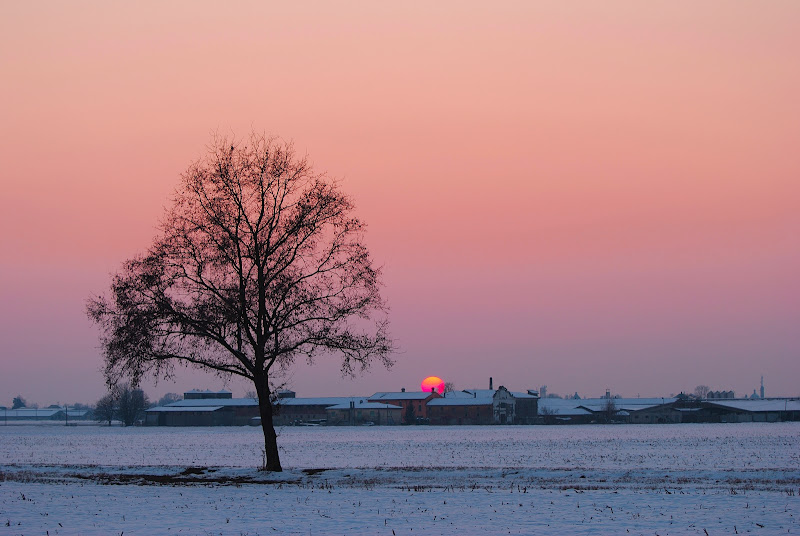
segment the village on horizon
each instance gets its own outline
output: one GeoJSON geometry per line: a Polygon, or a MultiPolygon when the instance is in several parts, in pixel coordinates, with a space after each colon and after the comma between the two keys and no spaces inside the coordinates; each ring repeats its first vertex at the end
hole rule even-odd
{"type": "MultiPolygon", "coordinates": [[[[457,389],[434,376],[424,379],[418,391],[376,392],[370,396],[352,397],[297,397],[293,390],[276,390],[274,402],[274,426],[466,425],[537,425],[605,423],[616,424],[779,422],[800,420],[800,398],[766,398],[762,377],[760,393],[736,399],[734,391],[712,391],[700,385],[694,394],[680,394],[668,397],[624,398],[609,392],[598,398],[582,398],[577,394],[564,398],[547,394],[547,386],[523,391],[511,391],[501,385],[495,389],[493,378],[489,378],[488,389],[457,389]]],[[[183,398],[172,401],[163,400],[149,408],[144,407],[135,424],[150,426],[256,426],[261,424],[257,399],[251,394],[243,398],[233,398],[231,391],[193,390],[184,393],[183,398]]],[[[38,421],[85,421],[94,419],[92,408],[78,407],[67,409],[55,405],[48,408],[1,408],[3,422],[38,421]]]]}

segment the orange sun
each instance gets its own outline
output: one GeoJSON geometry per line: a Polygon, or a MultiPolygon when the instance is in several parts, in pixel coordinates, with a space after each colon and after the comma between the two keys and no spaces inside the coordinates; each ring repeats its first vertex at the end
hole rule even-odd
{"type": "Polygon", "coordinates": [[[440,378],[436,376],[429,376],[422,381],[421,386],[421,390],[424,392],[436,392],[440,393],[440,394],[444,392],[445,385],[444,381],[440,378]]]}

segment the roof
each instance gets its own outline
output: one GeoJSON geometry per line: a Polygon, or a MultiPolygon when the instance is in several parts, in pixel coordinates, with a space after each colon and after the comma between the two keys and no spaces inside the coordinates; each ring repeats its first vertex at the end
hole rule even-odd
{"type": "Polygon", "coordinates": [[[192,407],[215,406],[258,406],[258,401],[252,398],[232,398],[228,399],[212,398],[208,398],[204,399],[186,399],[174,402],[164,407],[192,407]]]}
{"type": "Polygon", "coordinates": [[[537,399],[540,397],[537,395],[532,395],[527,392],[515,391],[511,391],[511,393],[515,398],[522,399],[537,399]]]}
{"type": "Polygon", "coordinates": [[[475,394],[479,397],[493,397],[497,390],[491,389],[467,389],[464,391],[471,394],[475,394]]]}
{"type": "Polygon", "coordinates": [[[442,394],[442,397],[450,399],[455,398],[474,398],[474,395],[472,393],[465,391],[450,391],[442,394]]]}
{"type": "MultiPolygon", "coordinates": [[[[64,411],[62,409],[57,409],[45,408],[41,409],[35,408],[21,408],[17,409],[13,409],[3,410],[3,416],[10,417],[50,417],[64,411]]],[[[71,411],[69,415],[73,415],[71,411]]]]}
{"type": "Polygon", "coordinates": [[[182,412],[186,413],[203,412],[211,412],[219,410],[223,408],[223,406],[216,405],[218,406],[209,406],[187,407],[183,407],[163,406],[151,408],[145,411],[150,412],[158,413],[165,412],[182,412]]]}
{"type": "MultiPolygon", "coordinates": [[[[603,398],[571,399],[547,398],[539,398],[540,415],[543,411],[552,411],[559,415],[584,415],[604,411],[609,399],[603,398]]],[[[677,400],[676,398],[613,398],[614,408],[619,412],[629,413],[655,407],[664,404],[671,404],[677,400]]]]}
{"type": "Polygon", "coordinates": [[[192,390],[186,392],[186,393],[195,394],[206,394],[210,393],[215,394],[230,394],[231,392],[227,390],[221,390],[217,391],[207,390],[192,389],[192,390]]]}
{"type": "MultiPolygon", "coordinates": [[[[354,409],[377,409],[398,410],[403,409],[399,406],[388,404],[373,402],[360,402],[355,404],[354,409]]],[[[327,409],[332,410],[344,410],[350,408],[349,402],[340,404],[328,407],[327,409]]]]}
{"type": "Polygon", "coordinates": [[[583,407],[593,412],[599,412],[604,411],[609,400],[612,401],[616,410],[631,411],[638,411],[655,407],[666,404],[673,404],[677,398],[614,398],[610,399],[602,398],[590,398],[578,400],[574,400],[570,399],[565,401],[578,406],[583,407]]]}
{"type": "MultiPolygon", "coordinates": [[[[167,405],[166,407],[186,408],[191,407],[249,407],[258,406],[258,401],[253,398],[242,398],[222,399],[211,398],[207,399],[184,399],[167,405]]],[[[273,403],[280,406],[323,406],[327,407],[352,401],[367,400],[366,397],[317,397],[313,398],[289,398],[279,399],[273,403]]]]}
{"type": "Polygon", "coordinates": [[[275,404],[282,406],[325,406],[327,407],[342,404],[348,404],[351,401],[367,400],[363,397],[311,397],[307,398],[293,398],[279,399],[275,404]]]}
{"type": "Polygon", "coordinates": [[[436,398],[430,401],[425,405],[430,406],[469,406],[488,405],[492,405],[494,401],[493,397],[480,396],[476,397],[466,397],[444,398],[436,398]]]}
{"type": "Polygon", "coordinates": [[[431,396],[432,392],[424,392],[409,391],[405,392],[378,392],[367,398],[370,400],[382,399],[391,400],[424,400],[431,396]]]}
{"type": "Polygon", "coordinates": [[[572,416],[589,415],[592,413],[584,408],[580,407],[582,400],[547,398],[539,399],[538,409],[539,415],[543,415],[547,412],[551,412],[553,415],[564,416],[572,416]]]}
{"type": "Polygon", "coordinates": [[[734,400],[708,400],[709,404],[743,411],[754,412],[800,411],[800,400],[795,399],[791,400],[787,399],[738,399],[734,400]]]}

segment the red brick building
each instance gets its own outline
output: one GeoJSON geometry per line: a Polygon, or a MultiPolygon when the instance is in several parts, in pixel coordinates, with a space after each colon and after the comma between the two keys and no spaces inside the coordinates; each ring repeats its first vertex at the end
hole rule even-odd
{"type": "Polygon", "coordinates": [[[406,425],[406,417],[408,414],[409,406],[413,406],[414,414],[417,419],[428,419],[428,408],[427,403],[433,399],[442,398],[437,392],[407,392],[403,390],[400,392],[378,392],[367,399],[371,402],[376,402],[398,406],[402,407],[402,423],[406,425]]]}

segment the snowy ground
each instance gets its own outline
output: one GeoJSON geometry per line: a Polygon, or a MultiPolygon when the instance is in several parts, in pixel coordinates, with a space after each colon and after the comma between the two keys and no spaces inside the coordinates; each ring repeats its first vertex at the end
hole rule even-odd
{"type": "Polygon", "coordinates": [[[800,533],[797,516],[800,487],[800,423],[770,424],[638,426],[324,428],[284,428],[279,436],[286,471],[278,476],[254,471],[260,460],[260,429],[208,428],[193,429],[11,426],[0,428],[0,534],[421,534],[673,534],[800,533]]]}

